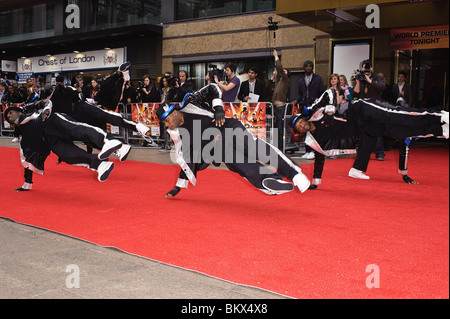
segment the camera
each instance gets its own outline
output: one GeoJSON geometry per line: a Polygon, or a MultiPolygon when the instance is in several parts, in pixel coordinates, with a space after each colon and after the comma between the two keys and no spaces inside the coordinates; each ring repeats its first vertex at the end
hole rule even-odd
{"type": "Polygon", "coordinates": [[[279,21],[273,21],[273,19],[274,18],[270,17],[268,19],[268,27],[269,31],[274,31],[278,30],[279,26],[278,28],[279,21]]]}
{"type": "Polygon", "coordinates": [[[372,73],[371,69],[372,65],[370,61],[371,60],[365,60],[361,62],[361,69],[356,70],[355,73],[355,78],[361,82],[365,82],[366,80],[366,73],[372,73]]]}
{"type": "Polygon", "coordinates": [[[177,83],[178,85],[180,84],[180,80],[176,77],[172,75],[167,77],[167,82],[169,87],[176,87],[177,83]]]}
{"type": "Polygon", "coordinates": [[[214,80],[214,76],[217,76],[220,82],[225,80],[226,76],[225,71],[217,68],[217,65],[211,64],[209,64],[209,68],[211,68],[214,70],[210,71],[210,77],[212,82],[214,80]]]}

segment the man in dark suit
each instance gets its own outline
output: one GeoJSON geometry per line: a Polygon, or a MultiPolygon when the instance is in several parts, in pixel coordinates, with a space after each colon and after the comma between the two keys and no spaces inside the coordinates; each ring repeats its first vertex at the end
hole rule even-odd
{"type": "Polygon", "coordinates": [[[238,99],[243,102],[248,102],[250,99],[250,93],[254,94],[259,96],[257,101],[253,102],[259,102],[263,101],[265,88],[264,84],[256,79],[259,71],[256,67],[250,67],[248,73],[249,80],[242,82],[238,96],[238,99]]]}
{"type": "MultiPolygon", "coordinates": [[[[304,68],[305,72],[304,76],[300,77],[297,84],[298,88],[298,98],[292,104],[298,104],[302,107],[310,107],[323,93],[326,89],[322,78],[320,75],[313,73],[314,66],[313,62],[308,60],[304,62],[304,68]]],[[[314,153],[312,149],[307,146],[306,148],[306,152],[301,158],[308,159],[314,159],[314,153]]]]}
{"type": "Polygon", "coordinates": [[[179,73],[179,94],[181,98],[180,102],[181,101],[187,93],[192,93],[193,91],[193,83],[189,80],[188,79],[188,75],[186,71],[182,70],[179,73]]]}
{"type": "Polygon", "coordinates": [[[406,72],[402,71],[401,70],[398,74],[398,83],[393,85],[392,90],[393,95],[395,99],[402,97],[409,107],[413,107],[414,101],[412,88],[410,84],[406,82],[407,77],[406,72]]]}

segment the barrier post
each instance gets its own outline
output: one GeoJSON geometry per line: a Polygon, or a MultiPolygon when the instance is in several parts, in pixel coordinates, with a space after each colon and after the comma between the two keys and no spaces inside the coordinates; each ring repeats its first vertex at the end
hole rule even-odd
{"type": "Polygon", "coordinates": [[[293,117],[299,114],[299,112],[298,108],[291,103],[287,103],[286,105],[284,129],[284,144],[283,148],[284,148],[283,152],[286,152],[292,150],[297,150],[300,148],[305,146],[304,142],[292,142],[291,129],[289,123],[293,117]]]}

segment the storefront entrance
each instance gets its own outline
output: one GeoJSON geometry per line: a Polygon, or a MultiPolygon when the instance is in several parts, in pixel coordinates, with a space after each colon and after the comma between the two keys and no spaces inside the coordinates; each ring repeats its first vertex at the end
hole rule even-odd
{"type": "Polygon", "coordinates": [[[408,82],[412,85],[414,94],[414,107],[435,108],[449,111],[449,94],[448,90],[449,80],[449,49],[423,49],[419,50],[399,51],[398,70],[405,70],[409,77],[408,82]]]}

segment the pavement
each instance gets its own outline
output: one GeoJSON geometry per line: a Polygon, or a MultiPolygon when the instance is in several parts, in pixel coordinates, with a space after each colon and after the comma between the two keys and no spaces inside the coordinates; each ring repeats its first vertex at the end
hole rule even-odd
{"type": "MultiPolygon", "coordinates": [[[[228,299],[291,299],[291,298],[258,288],[237,284],[192,271],[126,253],[114,248],[104,247],[50,231],[14,222],[0,217],[0,299],[228,299]]],[[[156,149],[144,148],[134,148],[127,159],[160,163],[170,163],[170,154],[160,152],[156,149]]],[[[19,148],[18,143],[11,143],[12,137],[0,137],[0,146],[19,148]]]]}

